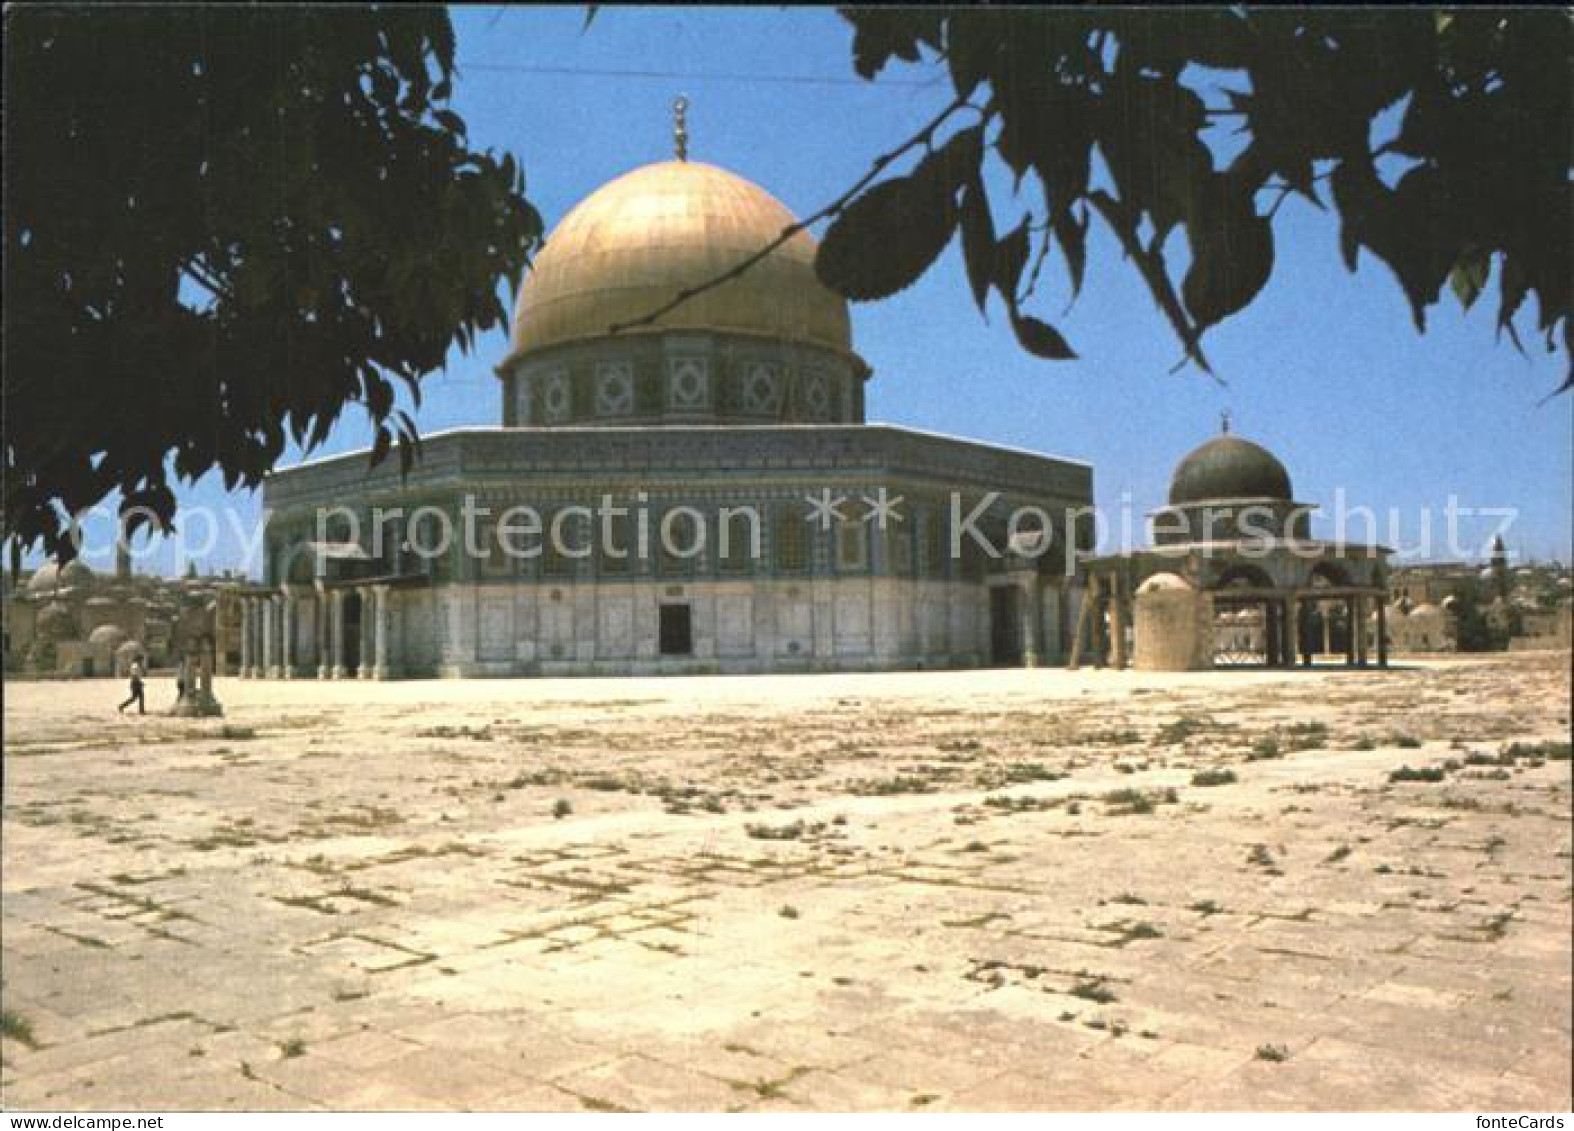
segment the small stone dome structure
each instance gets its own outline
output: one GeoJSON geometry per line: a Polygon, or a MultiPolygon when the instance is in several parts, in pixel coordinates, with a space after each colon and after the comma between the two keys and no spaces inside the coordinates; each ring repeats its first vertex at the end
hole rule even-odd
{"type": "Polygon", "coordinates": [[[1183,591],[1195,591],[1195,586],[1182,577],[1172,572],[1164,572],[1152,575],[1140,585],[1136,591],[1138,596],[1158,592],[1183,591]]]}
{"type": "Polygon", "coordinates": [[[93,629],[88,637],[88,642],[93,645],[114,649],[126,642],[127,636],[124,630],[114,624],[103,624],[93,629]]]}
{"type": "Polygon", "coordinates": [[[1389,629],[1394,641],[1402,650],[1413,652],[1448,651],[1453,649],[1455,642],[1456,617],[1448,598],[1442,605],[1426,602],[1414,605],[1405,616],[1396,618],[1390,622],[1389,629]]]}
{"type": "Polygon", "coordinates": [[[1136,589],[1134,626],[1135,666],[1140,670],[1197,670],[1211,666],[1212,646],[1209,603],[1194,585],[1174,572],[1162,572],[1150,576],[1136,589]]]}
{"type": "Polygon", "coordinates": [[[96,580],[96,576],[90,567],[79,560],[73,560],[62,566],[56,562],[48,562],[32,574],[27,583],[27,592],[34,594],[47,594],[62,589],[91,587],[96,580]]]}

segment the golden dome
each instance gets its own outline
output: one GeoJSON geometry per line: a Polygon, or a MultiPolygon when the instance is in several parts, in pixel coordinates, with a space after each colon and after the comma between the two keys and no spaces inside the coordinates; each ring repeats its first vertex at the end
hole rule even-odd
{"type": "MultiPolygon", "coordinates": [[[[643,318],[672,300],[681,291],[698,285],[733,267],[774,240],[795,218],[784,205],[758,186],[712,164],[668,160],[638,168],[603,186],[570,211],[548,238],[521,291],[514,315],[509,361],[559,344],[607,337],[610,326],[643,318]]],[[[817,242],[803,231],[739,277],[689,300],[654,323],[626,333],[684,330],[735,332],[818,345],[844,353],[852,353],[847,301],[820,284],[812,269],[817,242]]]]}

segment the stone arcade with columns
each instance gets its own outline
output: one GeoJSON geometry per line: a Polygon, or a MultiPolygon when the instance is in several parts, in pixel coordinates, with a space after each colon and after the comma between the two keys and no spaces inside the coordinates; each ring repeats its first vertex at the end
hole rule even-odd
{"type": "Polygon", "coordinates": [[[264,584],[239,588],[242,674],[257,677],[362,678],[880,669],[1060,662],[1068,653],[1078,591],[1067,587],[1064,546],[1073,511],[1091,506],[1091,468],[1079,463],[865,421],[864,388],[871,370],[853,349],[846,303],[816,280],[813,238],[802,232],[746,272],[645,323],[642,319],[772,242],[794,217],[758,185],[680,156],[640,168],[606,185],[570,212],[548,239],[520,293],[509,353],[498,366],[502,427],[465,428],[423,438],[423,456],[403,480],[390,461],[372,470],[363,451],[273,472],[264,483],[268,554],[264,584]]]}

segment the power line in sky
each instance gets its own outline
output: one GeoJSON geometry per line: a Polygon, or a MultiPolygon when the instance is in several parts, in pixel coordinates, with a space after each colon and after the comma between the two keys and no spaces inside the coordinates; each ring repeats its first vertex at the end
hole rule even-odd
{"type": "Polygon", "coordinates": [[[473,63],[460,68],[475,71],[492,71],[578,77],[617,78],[788,84],[793,85],[846,85],[868,87],[878,86],[932,87],[942,76],[938,75],[929,80],[880,79],[876,84],[859,78],[800,75],[772,75],[716,72],[694,72],[594,69],[498,63],[473,63]]]}

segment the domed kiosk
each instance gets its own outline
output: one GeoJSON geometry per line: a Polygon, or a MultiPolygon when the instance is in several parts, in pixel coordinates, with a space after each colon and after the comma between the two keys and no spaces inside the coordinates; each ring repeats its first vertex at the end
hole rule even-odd
{"type": "Polygon", "coordinates": [[[239,590],[243,674],[336,678],[841,670],[1051,662],[1065,658],[1072,602],[1059,553],[1025,554],[1017,514],[1030,513],[1060,536],[1068,514],[1091,503],[1091,469],[1082,463],[865,421],[865,388],[872,371],[855,350],[848,304],[816,278],[814,238],[801,231],[734,276],[796,221],[768,191],[728,170],[687,158],[682,119],[677,157],[636,168],[593,192],[555,224],[519,292],[508,350],[497,365],[502,427],[469,427],[423,437],[423,457],[404,480],[391,465],[368,470],[366,452],[309,461],[266,478],[267,572],[261,584],[239,590]]]}
{"type": "Polygon", "coordinates": [[[1374,645],[1378,665],[1387,665],[1386,547],[1313,539],[1309,534],[1310,505],[1295,501],[1288,469],[1268,448],[1230,433],[1227,416],[1221,433],[1182,457],[1171,478],[1167,504],[1150,515],[1151,548],[1096,559],[1088,569],[1088,596],[1075,636],[1073,666],[1087,653],[1097,662],[1162,671],[1241,666],[1287,667],[1330,661],[1365,667],[1374,645]],[[1365,609],[1376,614],[1375,632],[1369,637],[1365,609]]]}

